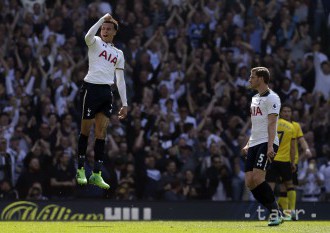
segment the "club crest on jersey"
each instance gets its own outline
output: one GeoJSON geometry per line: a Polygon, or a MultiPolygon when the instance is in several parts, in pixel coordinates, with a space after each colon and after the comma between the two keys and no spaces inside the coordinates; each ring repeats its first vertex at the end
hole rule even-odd
{"type": "Polygon", "coordinates": [[[110,52],[108,56],[108,54],[106,50],[103,50],[99,55],[99,57],[103,57],[103,58],[111,63],[114,63],[112,64],[116,65],[117,59],[117,57],[112,55],[110,52]]]}
{"type": "Polygon", "coordinates": [[[277,109],[277,104],[273,104],[272,108],[273,106],[273,109],[277,109]]]}
{"type": "Polygon", "coordinates": [[[251,115],[254,116],[258,116],[258,115],[262,116],[263,115],[261,109],[257,106],[258,107],[252,106],[250,109],[251,115]]]}

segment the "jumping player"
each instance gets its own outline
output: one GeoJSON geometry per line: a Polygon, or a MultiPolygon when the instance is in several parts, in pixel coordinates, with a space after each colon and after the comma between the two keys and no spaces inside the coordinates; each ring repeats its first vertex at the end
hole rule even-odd
{"type": "Polygon", "coordinates": [[[83,185],[89,183],[104,189],[109,189],[110,187],[103,179],[101,175],[101,170],[103,159],[106,131],[109,124],[109,119],[112,113],[112,101],[113,97],[111,85],[115,84],[115,78],[122,104],[118,114],[120,119],[124,119],[127,115],[127,107],[126,86],[124,78],[124,56],[122,51],[113,46],[113,41],[118,29],[118,22],[112,18],[111,14],[106,14],[95,23],[89,30],[85,37],[85,41],[88,47],[89,69],[81,88],[82,112],[82,116],[81,129],[78,141],[78,167],[76,177],[78,184],[83,185]],[[87,181],[84,168],[86,149],[87,151],[88,139],[91,128],[95,122],[95,142],[94,146],[95,158],[95,166],[92,174],[87,181]],[[101,27],[100,37],[96,35],[97,31],[101,27]]]}

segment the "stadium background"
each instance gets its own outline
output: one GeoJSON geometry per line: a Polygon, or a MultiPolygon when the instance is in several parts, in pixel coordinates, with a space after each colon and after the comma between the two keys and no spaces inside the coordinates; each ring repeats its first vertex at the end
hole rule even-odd
{"type": "MultiPolygon", "coordinates": [[[[245,1],[185,0],[144,1],[140,0],[98,1],[25,1],[5,0],[0,2],[0,118],[1,134],[0,199],[5,200],[54,201],[81,200],[87,198],[99,199],[145,201],[155,200],[170,201],[206,200],[221,201],[241,201],[252,200],[244,185],[243,161],[239,150],[249,137],[249,102],[253,93],[247,88],[250,68],[261,65],[269,68],[272,74],[272,88],[279,94],[283,103],[290,103],[294,106],[293,119],[300,122],[316,162],[316,174],[324,178],[311,180],[298,188],[298,201],[310,194],[318,201],[329,201],[330,162],[329,131],[330,66],[328,62],[329,48],[329,3],[325,1],[245,1]],[[125,73],[130,108],[127,120],[120,122],[114,114],[107,134],[106,159],[103,174],[112,187],[108,192],[94,187],[78,187],[74,182],[78,128],[80,124],[79,101],[79,87],[88,69],[86,46],[84,42],[84,34],[105,12],[110,12],[120,23],[120,29],[114,44],[124,51],[126,62],[125,73]]],[[[91,146],[88,150],[87,171],[91,172],[93,152],[91,146]]],[[[299,165],[299,172],[304,171],[313,160],[303,159],[299,165]]],[[[115,108],[121,107],[118,95],[114,88],[116,97],[115,108]]]]}

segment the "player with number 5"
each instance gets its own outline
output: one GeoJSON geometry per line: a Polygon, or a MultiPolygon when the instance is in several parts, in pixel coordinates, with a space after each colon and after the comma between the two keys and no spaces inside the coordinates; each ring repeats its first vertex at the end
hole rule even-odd
{"type": "Polygon", "coordinates": [[[268,84],[270,80],[270,74],[268,69],[264,67],[256,67],[252,69],[249,81],[252,89],[258,91],[258,94],[252,97],[251,108],[250,106],[252,128],[250,138],[246,145],[242,150],[242,153],[246,156],[245,177],[246,186],[250,189],[255,199],[269,210],[270,216],[268,226],[277,226],[283,222],[283,218],[275,198],[273,191],[269,185],[265,180],[267,166],[274,158],[278,149],[279,141],[277,134],[277,122],[281,104],[279,96],[269,88],[268,84]]]}

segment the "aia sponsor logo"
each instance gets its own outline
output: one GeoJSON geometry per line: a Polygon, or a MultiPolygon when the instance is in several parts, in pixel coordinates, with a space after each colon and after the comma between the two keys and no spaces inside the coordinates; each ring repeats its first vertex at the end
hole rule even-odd
{"type": "Polygon", "coordinates": [[[262,116],[263,115],[261,110],[259,106],[252,106],[250,109],[251,116],[258,116],[258,115],[262,116]]]}
{"type": "Polygon", "coordinates": [[[99,55],[98,57],[103,57],[103,58],[111,63],[114,63],[112,64],[116,65],[117,59],[118,58],[110,53],[108,54],[106,50],[103,50],[99,55]]]}

